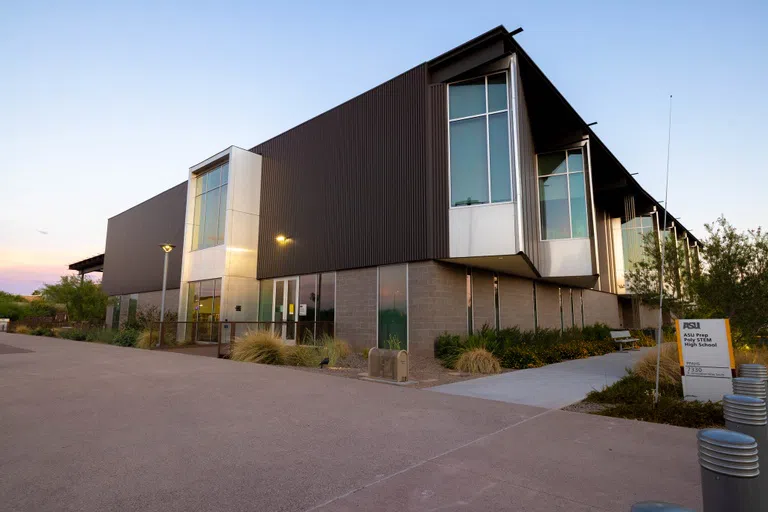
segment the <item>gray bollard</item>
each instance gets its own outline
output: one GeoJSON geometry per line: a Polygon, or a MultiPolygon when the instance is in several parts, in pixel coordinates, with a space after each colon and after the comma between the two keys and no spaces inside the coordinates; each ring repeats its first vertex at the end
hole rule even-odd
{"type": "Polygon", "coordinates": [[[768,387],[768,368],[761,364],[751,363],[747,363],[739,365],[738,369],[738,373],[739,377],[753,378],[762,379],[766,384],[767,389],[768,387]]]}
{"type": "Polygon", "coordinates": [[[684,508],[678,505],[668,503],[647,501],[634,504],[631,509],[631,512],[696,512],[692,509],[684,508]]]}
{"type": "Polygon", "coordinates": [[[761,510],[759,483],[757,478],[759,474],[758,448],[755,439],[745,434],[721,429],[705,429],[699,431],[697,435],[701,473],[701,481],[704,512],[757,512],[761,510]]]}
{"type": "Polygon", "coordinates": [[[732,379],[733,390],[733,394],[749,396],[760,398],[764,400],[766,399],[766,383],[761,379],[740,377],[732,379]]]}
{"type": "MultiPolygon", "coordinates": [[[[724,395],[723,400],[724,416],[726,429],[748,435],[756,440],[758,447],[758,457],[764,461],[768,460],[768,411],[765,401],[759,398],[739,395],[724,395]]],[[[761,494],[761,502],[768,504],[768,471],[762,471],[757,478],[761,494]]]]}

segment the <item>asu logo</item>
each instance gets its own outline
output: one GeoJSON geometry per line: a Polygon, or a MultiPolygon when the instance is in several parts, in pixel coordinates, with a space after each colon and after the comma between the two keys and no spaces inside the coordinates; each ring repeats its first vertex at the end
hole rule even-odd
{"type": "Polygon", "coordinates": [[[700,329],[700,322],[683,322],[683,326],[682,324],[683,329],[700,329]]]}

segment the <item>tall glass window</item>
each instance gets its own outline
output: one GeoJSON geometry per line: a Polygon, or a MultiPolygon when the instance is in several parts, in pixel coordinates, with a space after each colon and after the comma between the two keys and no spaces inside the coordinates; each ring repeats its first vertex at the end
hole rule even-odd
{"type": "Polygon", "coordinates": [[[378,347],[386,349],[400,349],[407,350],[407,310],[408,306],[407,287],[407,265],[393,265],[379,267],[378,330],[378,347]]]}
{"type": "Polygon", "coordinates": [[[221,278],[211,280],[188,282],[187,322],[197,322],[196,327],[197,330],[196,339],[203,341],[216,341],[218,330],[215,325],[220,319],[221,278]]]}
{"type": "Polygon", "coordinates": [[[264,322],[272,322],[272,307],[274,281],[270,279],[265,279],[260,281],[260,290],[259,311],[258,320],[264,322]]]}
{"type": "Polygon", "coordinates": [[[473,332],[473,302],[472,275],[471,268],[468,267],[466,270],[466,293],[467,315],[467,329],[470,336],[473,332]]]}
{"type": "Polygon", "coordinates": [[[325,322],[333,322],[335,318],[335,294],[336,274],[333,272],[319,274],[318,294],[318,305],[317,320],[325,322]]]}
{"type": "Polygon", "coordinates": [[[650,216],[639,216],[621,224],[621,226],[624,267],[625,272],[633,269],[634,265],[642,260],[646,257],[643,247],[643,237],[645,234],[653,231],[653,218],[650,216]]]}
{"type": "Polygon", "coordinates": [[[132,323],[136,321],[138,305],[138,294],[131,294],[129,298],[128,309],[128,317],[127,322],[132,323]]]}
{"type": "Polygon", "coordinates": [[[560,151],[538,155],[538,177],[541,231],[543,240],[549,240],[575,238],[585,238],[589,236],[588,229],[583,154],[582,148],[565,151],[560,151]]]}
{"type": "Polygon", "coordinates": [[[195,182],[196,192],[193,221],[192,250],[216,246],[224,243],[224,235],[226,211],[226,202],[228,186],[228,162],[196,177],[195,182]]]}
{"type": "Polygon", "coordinates": [[[512,191],[507,74],[505,72],[456,83],[449,86],[449,127],[451,206],[463,206],[512,201],[512,191]]]}
{"type": "Polygon", "coordinates": [[[120,316],[121,302],[122,296],[116,296],[111,298],[113,307],[112,313],[111,326],[112,329],[119,329],[120,325],[120,316]]]}

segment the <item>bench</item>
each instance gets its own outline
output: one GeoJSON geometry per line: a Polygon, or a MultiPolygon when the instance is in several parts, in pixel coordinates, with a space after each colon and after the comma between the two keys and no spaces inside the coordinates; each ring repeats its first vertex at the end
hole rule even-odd
{"type": "Polygon", "coordinates": [[[611,331],[611,336],[614,342],[619,344],[620,352],[624,352],[624,346],[629,343],[631,345],[629,350],[638,350],[635,346],[635,342],[639,341],[635,338],[632,338],[630,332],[626,330],[622,331],[611,331]]]}

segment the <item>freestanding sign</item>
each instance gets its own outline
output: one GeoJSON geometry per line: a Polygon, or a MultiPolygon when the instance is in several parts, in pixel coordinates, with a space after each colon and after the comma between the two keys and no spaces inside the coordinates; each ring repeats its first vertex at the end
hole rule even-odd
{"type": "Polygon", "coordinates": [[[693,400],[719,402],[725,394],[732,394],[732,378],[735,373],[735,364],[729,323],[729,319],[709,319],[693,320],[681,319],[676,321],[677,327],[678,347],[685,400],[693,400]]]}

